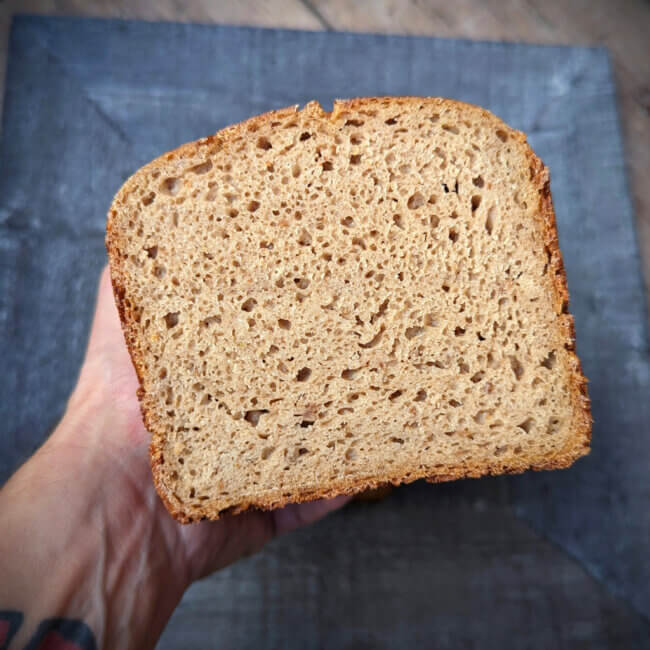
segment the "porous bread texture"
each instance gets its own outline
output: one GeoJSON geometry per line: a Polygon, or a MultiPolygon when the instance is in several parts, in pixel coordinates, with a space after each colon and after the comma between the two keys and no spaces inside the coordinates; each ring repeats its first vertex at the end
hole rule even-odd
{"type": "Polygon", "coordinates": [[[591,419],[585,379],[574,351],[574,333],[546,169],[529,147],[524,136],[481,108],[441,98],[370,98],[336,102],[330,114],[314,102],[261,115],[168,153],[139,170],[121,187],[110,209],[106,237],[114,289],[126,339],[141,385],[139,393],[145,423],[152,435],[151,459],[156,488],[173,516],[186,522],[256,507],[267,508],[423,478],[436,481],[534,469],[563,468],[589,451],[591,419]]]}

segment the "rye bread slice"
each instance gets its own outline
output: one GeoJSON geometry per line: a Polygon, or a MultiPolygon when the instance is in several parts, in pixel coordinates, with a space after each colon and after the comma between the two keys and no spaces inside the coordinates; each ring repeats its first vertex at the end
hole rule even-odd
{"type": "Polygon", "coordinates": [[[106,239],[115,294],[126,339],[141,385],[139,393],[145,423],[152,435],[151,460],[157,490],[175,518],[187,522],[254,507],[267,508],[425,478],[432,482],[533,469],[564,468],[589,451],[591,419],[586,383],[574,350],[574,332],[549,186],[548,171],[526,142],[526,136],[479,107],[441,98],[367,98],[336,102],[330,114],[314,102],[261,115],[164,155],[137,171],[118,192],[109,211],[106,239]]]}

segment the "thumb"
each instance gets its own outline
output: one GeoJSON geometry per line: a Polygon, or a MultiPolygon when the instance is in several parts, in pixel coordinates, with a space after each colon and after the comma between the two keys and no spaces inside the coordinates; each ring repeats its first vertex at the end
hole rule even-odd
{"type": "Polygon", "coordinates": [[[116,356],[115,362],[122,362],[128,358],[128,354],[125,344],[119,317],[114,298],[108,265],[103,270],[100,277],[97,296],[95,312],[87,350],[86,358],[105,353],[109,347],[111,354],[116,356]]]}
{"type": "Polygon", "coordinates": [[[95,311],[84,362],[80,374],[75,393],[84,395],[97,390],[101,390],[106,399],[114,403],[127,404],[137,404],[136,395],[138,381],[126,346],[112,289],[109,270],[106,266],[102,272],[99,283],[95,311]]]}

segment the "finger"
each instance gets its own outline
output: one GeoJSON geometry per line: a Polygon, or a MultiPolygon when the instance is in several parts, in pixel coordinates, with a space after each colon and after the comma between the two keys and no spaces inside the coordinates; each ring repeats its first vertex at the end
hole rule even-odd
{"type": "Polygon", "coordinates": [[[314,501],[300,504],[292,504],[272,512],[275,522],[275,530],[277,534],[283,534],[298,528],[315,522],[327,515],[329,513],[340,508],[348,502],[352,497],[343,495],[331,499],[314,501]]]}
{"type": "Polygon", "coordinates": [[[180,527],[179,532],[184,541],[188,563],[189,579],[193,581],[206,576],[228,565],[237,560],[259,551],[273,536],[275,532],[272,512],[250,511],[236,515],[227,514],[217,522],[200,522],[187,525],[173,524],[180,527]]]}
{"type": "Polygon", "coordinates": [[[202,522],[180,527],[180,532],[187,549],[187,555],[190,559],[189,574],[192,581],[203,577],[240,559],[260,550],[273,536],[285,533],[318,520],[347,503],[352,497],[340,496],[332,499],[315,501],[301,504],[293,504],[271,512],[252,511],[237,515],[227,515],[217,522],[202,522]]]}
{"type": "Polygon", "coordinates": [[[107,265],[102,272],[99,282],[94,318],[88,345],[87,356],[91,355],[99,349],[104,349],[107,345],[114,346],[119,349],[124,349],[124,343],[120,321],[113,294],[109,269],[107,265]]]}
{"type": "MultiPolygon", "coordinates": [[[[76,397],[86,398],[88,395],[100,393],[104,396],[103,403],[126,409],[128,414],[140,410],[135,399],[138,382],[124,339],[117,309],[115,304],[108,267],[105,267],[100,276],[94,316],[84,362],[81,369],[77,386],[71,398],[73,404],[76,397]]],[[[141,429],[139,415],[137,421],[141,429]]]]}

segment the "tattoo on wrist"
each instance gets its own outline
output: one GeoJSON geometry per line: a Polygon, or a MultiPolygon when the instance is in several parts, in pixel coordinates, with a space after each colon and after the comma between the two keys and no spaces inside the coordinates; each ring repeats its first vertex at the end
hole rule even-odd
{"type": "MultiPolygon", "coordinates": [[[[87,624],[80,620],[61,618],[52,618],[43,620],[24,650],[98,650],[93,632],[87,624]]],[[[10,642],[20,627],[24,619],[24,615],[18,611],[0,610],[0,650],[8,650],[10,642]]]]}
{"type": "Polygon", "coordinates": [[[24,616],[21,612],[6,610],[0,610],[0,650],[7,650],[12,639],[22,624],[24,616]]]}
{"type": "Polygon", "coordinates": [[[88,625],[81,620],[61,618],[51,618],[43,621],[39,626],[35,634],[25,648],[25,650],[97,650],[94,634],[88,625]]]}

